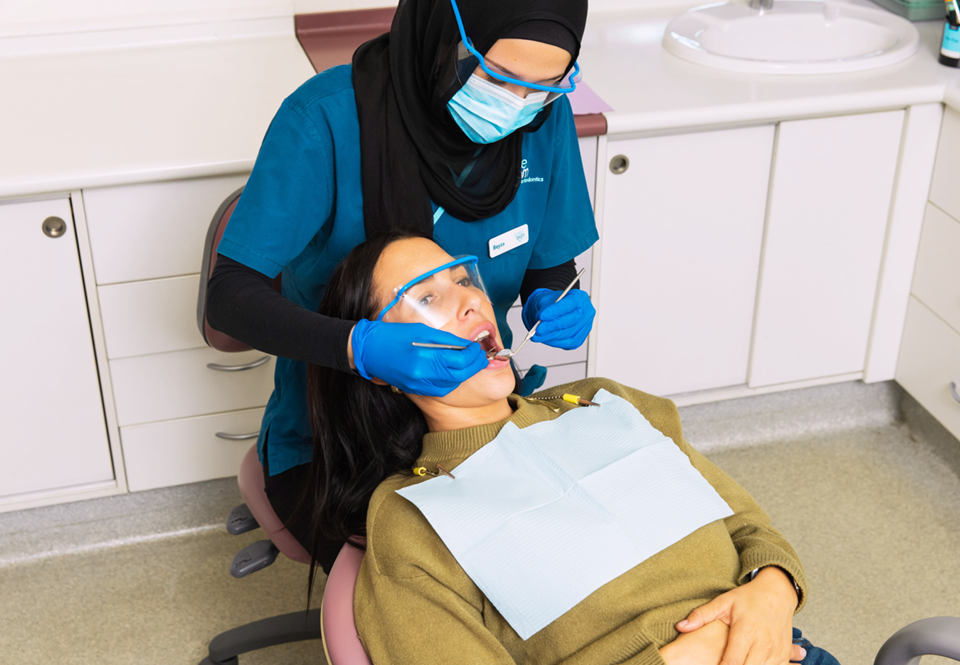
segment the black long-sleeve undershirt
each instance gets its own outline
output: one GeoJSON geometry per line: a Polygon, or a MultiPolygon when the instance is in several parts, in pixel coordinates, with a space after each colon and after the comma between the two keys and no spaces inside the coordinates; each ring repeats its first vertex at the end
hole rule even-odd
{"type": "MultiPolygon", "coordinates": [[[[301,307],[274,290],[271,278],[243,264],[219,254],[215,267],[208,284],[206,314],[208,323],[215,329],[265,353],[351,372],[346,347],[355,322],[324,316],[301,307]]],[[[575,261],[571,261],[552,268],[526,271],[520,289],[521,301],[525,303],[530,294],[537,288],[564,289],[576,274],[575,261]]]]}

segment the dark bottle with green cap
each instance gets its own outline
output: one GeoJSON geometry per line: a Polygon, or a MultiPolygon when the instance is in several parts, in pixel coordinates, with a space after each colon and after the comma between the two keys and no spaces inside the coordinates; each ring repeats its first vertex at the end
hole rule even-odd
{"type": "Polygon", "coordinates": [[[960,16],[958,16],[958,9],[956,0],[945,0],[947,15],[945,23],[939,58],[939,62],[944,65],[956,67],[960,64],[960,16]]]}

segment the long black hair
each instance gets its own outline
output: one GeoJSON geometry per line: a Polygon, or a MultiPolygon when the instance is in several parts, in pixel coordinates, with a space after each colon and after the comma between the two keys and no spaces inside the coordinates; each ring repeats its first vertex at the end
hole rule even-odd
{"type": "MultiPolygon", "coordinates": [[[[325,540],[341,542],[365,536],[367,505],[376,487],[390,475],[412,467],[420,453],[427,426],[420,409],[403,395],[393,392],[390,386],[378,385],[358,375],[310,364],[307,370],[307,405],[313,432],[313,456],[295,520],[310,525],[309,542],[305,544],[313,559],[310,574],[311,589],[320,550],[325,540]]],[[[374,319],[379,313],[374,272],[378,259],[387,246],[398,240],[425,236],[409,231],[380,234],[357,246],[334,270],[319,307],[320,314],[347,320],[374,319]]]]}

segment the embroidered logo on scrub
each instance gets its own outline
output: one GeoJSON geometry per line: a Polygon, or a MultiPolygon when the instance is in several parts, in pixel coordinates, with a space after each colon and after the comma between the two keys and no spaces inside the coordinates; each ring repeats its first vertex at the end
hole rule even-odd
{"type": "Polygon", "coordinates": [[[541,177],[530,177],[529,173],[528,160],[524,158],[521,163],[521,184],[532,182],[542,182],[545,180],[541,177]]]}

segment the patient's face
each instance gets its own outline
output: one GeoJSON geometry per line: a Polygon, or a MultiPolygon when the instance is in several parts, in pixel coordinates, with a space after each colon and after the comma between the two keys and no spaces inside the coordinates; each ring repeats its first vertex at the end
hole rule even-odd
{"type": "MultiPolygon", "coordinates": [[[[381,310],[395,297],[394,289],[431,270],[452,261],[452,257],[431,240],[419,238],[411,238],[394,242],[388,246],[380,256],[374,274],[374,282],[381,310]]],[[[486,348],[502,349],[502,343],[491,303],[475,288],[457,288],[452,291],[456,300],[450,310],[452,318],[439,328],[467,340],[473,341],[484,332],[489,333],[489,339],[483,343],[486,348]]],[[[497,359],[490,361],[487,367],[445,397],[435,399],[449,405],[471,407],[502,399],[513,391],[515,381],[508,361],[497,359]]],[[[409,307],[393,306],[384,316],[384,321],[407,323],[430,323],[409,307]]]]}

